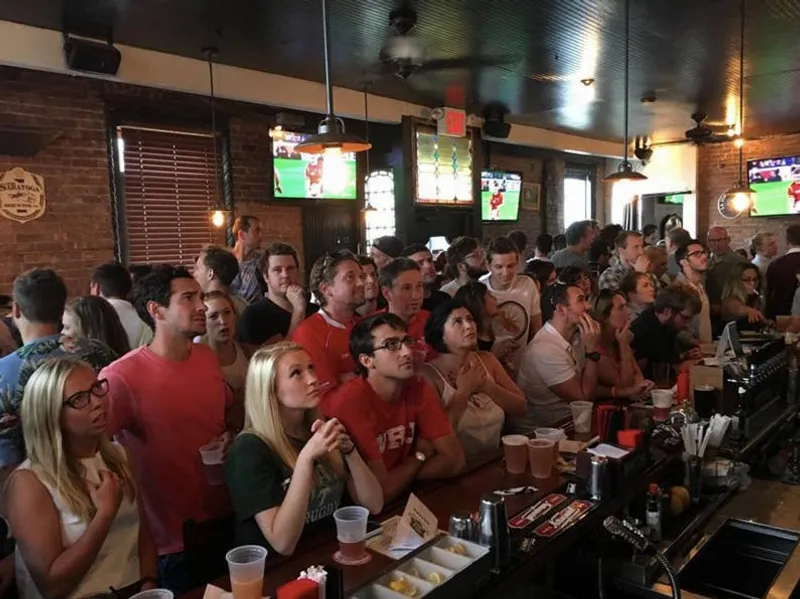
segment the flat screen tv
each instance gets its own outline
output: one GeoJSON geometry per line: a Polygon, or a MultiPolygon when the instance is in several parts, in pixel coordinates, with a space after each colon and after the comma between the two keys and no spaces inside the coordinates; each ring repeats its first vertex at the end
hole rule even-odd
{"type": "Polygon", "coordinates": [[[415,138],[414,166],[416,199],[418,204],[449,205],[473,205],[472,174],[472,149],[470,137],[459,138],[440,135],[428,127],[417,127],[415,138]]]}
{"type": "Polygon", "coordinates": [[[518,221],[522,184],[522,177],[521,173],[495,170],[489,170],[481,172],[481,214],[482,220],[487,222],[504,221],[518,221]]]}
{"type": "Polygon", "coordinates": [[[279,199],[326,199],[355,200],[357,196],[356,175],[356,156],[352,153],[342,153],[338,155],[317,155],[303,154],[296,151],[296,146],[307,138],[308,134],[279,130],[271,130],[274,173],[274,198],[279,199]]]}
{"type": "Polygon", "coordinates": [[[749,184],[756,193],[753,197],[754,200],[750,212],[751,216],[778,216],[800,214],[800,156],[786,157],[748,161],[747,166],[749,184]]]}

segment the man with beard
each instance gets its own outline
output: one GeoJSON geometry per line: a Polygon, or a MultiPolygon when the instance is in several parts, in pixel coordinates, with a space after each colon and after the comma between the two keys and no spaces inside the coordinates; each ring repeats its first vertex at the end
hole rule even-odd
{"type": "Polygon", "coordinates": [[[438,305],[444,301],[451,299],[449,295],[441,291],[436,288],[437,279],[436,266],[435,268],[433,257],[429,249],[424,244],[415,244],[406,247],[401,254],[402,257],[406,257],[412,260],[419,266],[422,277],[424,294],[424,298],[422,308],[430,312],[438,305]]]}
{"type": "Polygon", "coordinates": [[[109,385],[108,434],[117,437],[127,450],[145,514],[159,555],[159,577],[161,585],[177,593],[187,592],[191,586],[184,550],[182,527],[186,520],[204,521],[222,514],[227,506],[219,487],[210,486],[198,461],[200,447],[215,441],[229,444],[233,432],[244,424],[235,417],[234,403],[213,350],[206,345],[193,343],[194,338],[206,332],[206,311],[200,286],[185,268],[166,265],[158,267],[137,282],[133,290],[133,303],[140,317],[155,330],[151,345],[137,348],[101,371],[98,378],[107,380],[109,385]]]}
{"type": "Polygon", "coordinates": [[[345,383],[323,402],[322,410],[326,417],[339,419],[382,486],[385,504],[397,497],[415,480],[443,479],[455,476],[463,470],[465,463],[463,451],[432,387],[422,379],[414,375],[413,339],[408,335],[405,323],[394,314],[380,313],[363,320],[353,328],[349,348],[359,376],[345,383]]]}
{"type": "Polygon", "coordinates": [[[688,287],[697,294],[701,304],[701,308],[691,323],[691,330],[701,344],[707,344],[712,342],[711,305],[705,286],[705,276],[708,269],[708,253],[703,244],[696,240],[690,240],[689,242],[680,246],[675,253],[676,260],[681,268],[681,272],[673,282],[677,285],[683,285],[688,287]]]}
{"type": "Polygon", "coordinates": [[[364,303],[364,281],[363,272],[356,256],[348,250],[340,250],[322,255],[312,267],[310,278],[311,291],[320,303],[320,310],[302,322],[290,339],[299,344],[309,353],[316,372],[323,398],[344,381],[353,377],[356,364],[349,351],[349,341],[350,333],[358,318],[356,309],[364,303]]]}
{"type": "Polygon", "coordinates": [[[266,297],[248,306],[242,316],[238,328],[239,341],[251,347],[261,347],[289,338],[302,322],[318,310],[318,306],[307,301],[305,291],[299,284],[299,262],[296,250],[292,246],[282,243],[272,243],[265,252],[265,260],[267,291],[266,297]]]}
{"type": "Polygon", "coordinates": [[[377,311],[381,297],[378,279],[378,270],[374,260],[368,255],[359,255],[358,260],[364,275],[364,303],[357,309],[358,315],[363,316],[370,315],[377,311]]]}
{"type": "Polygon", "coordinates": [[[470,282],[475,282],[486,272],[485,263],[485,254],[477,239],[470,237],[459,237],[453,241],[446,251],[446,273],[452,280],[441,287],[441,291],[446,293],[452,297],[464,285],[470,282]]]}
{"type": "Polygon", "coordinates": [[[495,334],[495,342],[491,351],[511,374],[515,376],[524,349],[542,325],[542,318],[540,304],[540,295],[535,282],[530,276],[518,274],[519,253],[514,243],[508,237],[499,237],[492,240],[487,249],[487,258],[489,273],[480,278],[497,301],[498,313],[493,320],[493,327],[495,334]]]}

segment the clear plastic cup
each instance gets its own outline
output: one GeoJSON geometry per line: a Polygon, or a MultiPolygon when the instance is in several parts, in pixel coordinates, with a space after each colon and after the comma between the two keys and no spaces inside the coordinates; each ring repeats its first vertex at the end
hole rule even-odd
{"type": "Polygon", "coordinates": [[[336,510],[333,515],[335,521],[341,556],[346,561],[358,561],[366,555],[366,545],[365,541],[367,524],[369,512],[366,508],[358,506],[348,506],[336,510]]]}
{"type": "Polygon", "coordinates": [[[568,438],[562,429],[554,428],[544,427],[535,429],[534,434],[536,439],[549,439],[554,441],[554,455],[555,463],[558,464],[559,450],[559,445],[561,440],[565,440],[568,438]]]}
{"type": "Polygon", "coordinates": [[[574,429],[576,433],[591,433],[591,420],[593,406],[593,402],[583,401],[574,401],[570,403],[573,419],[574,429]]]}
{"type": "Polygon", "coordinates": [[[210,485],[216,486],[224,484],[224,458],[223,443],[219,442],[213,442],[203,446],[199,449],[207,480],[210,485]]]}
{"type": "Polygon", "coordinates": [[[528,442],[528,448],[531,467],[531,472],[534,478],[546,479],[551,476],[554,465],[554,449],[555,441],[551,439],[533,439],[528,442]]]}
{"type": "Polygon", "coordinates": [[[525,435],[507,435],[502,437],[502,442],[507,472],[511,474],[523,474],[526,470],[528,459],[528,451],[527,447],[528,439],[525,435]]]}
{"type": "Polygon", "coordinates": [[[232,592],[234,599],[262,599],[264,567],[267,554],[267,550],[261,546],[251,545],[245,545],[230,550],[226,555],[226,560],[228,564],[232,592]]]}
{"type": "Polygon", "coordinates": [[[666,420],[669,416],[674,400],[674,394],[672,390],[666,389],[654,389],[650,391],[654,409],[653,412],[653,419],[660,422],[666,420]]]}
{"type": "Polygon", "coordinates": [[[149,589],[151,590],[145,590],[134,595],[129,599],[174,599],[174,593],[166,589],[149,589]]]}

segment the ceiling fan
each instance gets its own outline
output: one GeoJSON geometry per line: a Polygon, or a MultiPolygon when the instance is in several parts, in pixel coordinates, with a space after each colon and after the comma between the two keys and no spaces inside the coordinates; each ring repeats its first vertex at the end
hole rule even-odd
{"type": "Polygon", "coordinates": [[[691,119],[695,122],[695,126],[685,132],[685,138],[697,145],[702,145],[710,143],[719,143],[731,141],[735,131],[727,125],[723,124],[719,125],[707,121],[707,114],[699,111],[692,114],[691,119]],[[719,126],[727,127],[725,131],[719,130],[719,126]]]}
{"type": "Polygon", "coordinates": [[[390,13],[389,20],[391,35],[381,49],[378,63],[369,71],[381,75],[394,75],[403,80],[407,80],[413,74],[464,68],[482,68],[512,65],[517,61],[510,56],[493,56],[471,55],[454,58],[431,59],[426,56],[426,49],[420,38],[415,35],[414,30],[418,19],[417,12],[405,1],[401,6],[390,13]]]}

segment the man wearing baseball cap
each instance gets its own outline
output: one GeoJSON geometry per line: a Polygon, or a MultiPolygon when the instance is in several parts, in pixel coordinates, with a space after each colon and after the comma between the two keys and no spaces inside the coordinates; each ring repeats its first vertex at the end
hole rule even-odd
{"type": "Polygon", "coordinates": [[[383,268],[395,259],[399,257],[404,249],[405,245],[400,239],[394,236],[383,236],[374,240],[370,249],[370,255],[375,262],[379,270],[383,268]]]}

